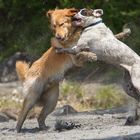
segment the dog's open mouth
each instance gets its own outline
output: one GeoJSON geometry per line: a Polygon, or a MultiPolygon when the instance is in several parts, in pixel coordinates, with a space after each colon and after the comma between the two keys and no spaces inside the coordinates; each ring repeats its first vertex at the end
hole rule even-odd
{"type": "Polygon", "coordinates": [[[81,26],[82,24],[82,19],[77,17],[73,17],[72,20],[73,25],[76,26],[81,26]]]}

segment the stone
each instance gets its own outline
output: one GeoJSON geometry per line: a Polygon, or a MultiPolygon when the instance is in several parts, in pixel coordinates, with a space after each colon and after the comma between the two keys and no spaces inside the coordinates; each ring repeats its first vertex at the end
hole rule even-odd
{"type": "Polygon", "coordinates": [[[0,82],[9,82],[14,81],[18,79],[17,76],[15,69],[15,64],[17,60],[20,60],[28,62],[33,62],[36,58],[30,56],[26,53],[16,52],[18,53],[16,53],[8,58],[7,58],[0,63],[0,82]]]}
{"type": "Polygon", "coordinates": [[[0,122],[8,122],[9,121],[9,117],[7,117],[7,115],[1,112],[0,113],[0,122]]]}
{"type": "Polygon", "coordinates": [[[63,115],[74,114],[78,113],[78,111],[76,111],[73,107],[69,105],[65,105],[65,106],[58,108],[54,111],[53,115],[59,116],[63,115]]]}

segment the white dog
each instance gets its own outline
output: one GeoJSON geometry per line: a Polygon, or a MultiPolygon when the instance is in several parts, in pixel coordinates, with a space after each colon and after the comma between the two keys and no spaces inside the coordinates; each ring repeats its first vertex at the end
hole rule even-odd
{"type": "MultiPolygon", "coordinates": [[[[124,88],[127,94],[134,98],[139,102],[140,98],[140,57],[130,48],[125,44],[117,39],[113,34],[111,30],[103,23],[101,17],[103,14],[103,10],[101,9],[91,10],[93,9],[87,10],[89,9],[83,9],[74,16],[75,20],[73,22],[75,26],[81,26],[83,27],[83,31],[78,41],[77,45],[72,48],[58,48],[57,51],[59,53],[69,53],[76,54],[80,52],[80,51],[87,50],[96,54],[97,55],[97,59],[113,65],[118,66],[124,69],[124,88]]],[[[138,118],[138,113],[137,109],[138,109],[136,105],[132,115],[127,118],[126,124],[134,124],[137,122],[138,118]]]]}

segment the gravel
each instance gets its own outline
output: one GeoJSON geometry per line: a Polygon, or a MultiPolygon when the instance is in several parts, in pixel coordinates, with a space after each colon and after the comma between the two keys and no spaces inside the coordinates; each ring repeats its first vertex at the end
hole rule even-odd
{"type": "Polygon", "coordinates": [[[45,139],[52,140],[140,140],[140,126],[124,126],[124,125],[126,118],[127,113],[121,113],[111,114],[106,113],[106,111],[102,110],[106,114],[102,113],[102,115],[86,113],[79,113],[72,115],[57,116],[53,115],[49,115],[47,119],[46,118],[46,123],[49,127],[49,129],[45,131],[39,131],[36,119],[26,120],[23,126],[22,132],[21,133],[17,133],[15,129],[16,123],[16,121],[11,120],[8,122],[1,122],[0,125],[0,139],[3,140],[19,140],[17,139],[23,140],[27,139],[34,140],[39,140],[37,139],[43,140],[47,140],[45,139]],[[58,121],[61,120],[70,123],[75,123],[73,124],[81,126],[79,127],[74,127],[73,129],[69,130],[64,130],[60,132],[56,130],[55,129],[55,125],[57,121],[58,121]]]}

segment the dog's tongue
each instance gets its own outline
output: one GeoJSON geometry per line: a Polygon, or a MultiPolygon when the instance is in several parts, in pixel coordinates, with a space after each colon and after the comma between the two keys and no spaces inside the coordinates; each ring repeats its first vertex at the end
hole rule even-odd
{"type": "Polygon", "coordinates": [[[80,22],[76,21],[74,21],[72,22],[73,26],[80,26],[81,25],[80,22]]]}
{"type": "Polygon", "coordinates": [[[80,18],[78,19],[75,18],[72,23],[73,23],[74,26],[81,26],[82,22],[81,24],[81,19],[80,18]]]}

